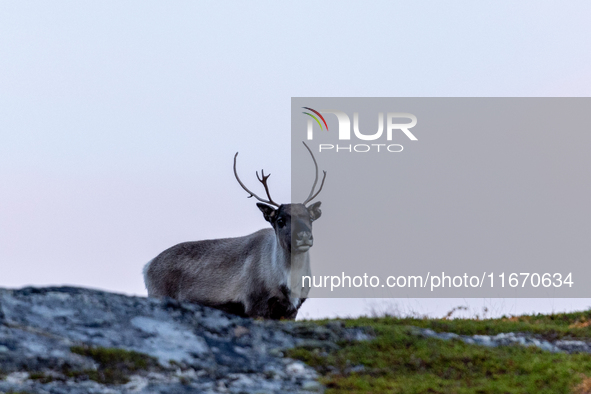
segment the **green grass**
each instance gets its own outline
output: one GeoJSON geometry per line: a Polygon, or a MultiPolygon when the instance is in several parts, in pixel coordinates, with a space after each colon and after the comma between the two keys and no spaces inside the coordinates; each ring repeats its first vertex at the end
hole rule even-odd
{"type": "MultiPolygon", "coordinates": [[[[579,339],[591,339],[591,309],[590,311],[544,315],[540,314],[506,317],[495,319],[433,319],[410,317],[384,317],[378,318],[367,317],[351,320],[345,320],[348,324],[358,326],[371,326],[375,324],[384,325],[414,326],[422,328],[428,328],[438,332],[451,332],[462,335],[494,335],[505,332],[527,332],[548,340],[581,338],[579,339]]],[[[315,323],[325,323],[329,320],[319,321],[315,323]]]]}
{"type": "MultiPolygon", "coordinates": [[[[565,338],[591,338],[591,309],[590,311],[547,315],[528,315],[513,317],[505,317],[497,319],[485,319],[481,320],[471,319],[432,319],[387,317],[382,319],[384,324],[405,326],[410,325],[425,328],[429,328],[437,332],[452,332],[463,335],[495,335],[502,332],[528,332],[550,340],[565,338]]],[[[371,323],[373,318],[363,318],[358,320],[361,325],[363,321],[371,323]]]]}
{"type": "Polygon", "coordinates": [[[341,349],[327,353],[316,350],[297,348],[288,352],[288,356],[302,360],[317,369],[322,376],[321,381],[328,387],[327,394],[342,393],[549,393],[591,393],[591,354],[554,354],[537,349],[514,346],[491,348],[466,344],[458,340],[445,341],[413,335],[409,326],[429,328],[439,332],[451,332],[467,335],[481,334],[492,335],[504,332],[529,332],[548,339],[567,338],[590,338],[591,311],[577,313],[527,316],[484,320],[462,319],[427,319],[387,317],[383,318],[362,318],[344,321],[349,326],[370,326],[375,333],[375,338],[369,341],[349,343],[342,343],[341,349]],[[364,366],[362,371],[350,372],[353,366],[364,366]]]}

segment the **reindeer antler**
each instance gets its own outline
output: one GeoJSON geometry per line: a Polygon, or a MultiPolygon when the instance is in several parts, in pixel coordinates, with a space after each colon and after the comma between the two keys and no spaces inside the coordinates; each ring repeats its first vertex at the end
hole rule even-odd
{"type": "Polygon", "coordinates": [[[311,155],[315,166],[316,171],[316,175],[314,183],[312,187],[312,189],[308,197],[303,203],[303,206],[312,200],[319,194],[323,187],[327,172],[323,170],[323,178],[319,189],[314,195],[314,191],[318,180],[318,166],[315,158],[312,151],[310,149],[307,144],[303,141],[302,141],[305,146],[311,155]]]}
{"type": "Polygon", "coordinates": [[[265,189],[267,196],[269,200],[269,203],[279,206],[280,205],[274,202],[273,202],[272,198],[271,198],[267,183],[267,179],[269,178],[271,174],[269,172],[269,174],[265,176],[264,174],[264,170],[262,168],[261,173],[262,178],[263,179],[259,178],[258,171],[256,172],[257,178],[263,185],[265,189]]]}
{"type": "Polygon", "coordinates": [[[271,197],[269,191],[267,183],[267,179],[271,174],[265,176],[263,171],[261,169],[262,179],[258,176],[258,171],[256,172],[257,178],[263,185],[265,189],[267,196],[270,200],[265,200],[261,198],[249,190],[241,181],[237,173],[236,166],[236,159],[238,155],[237,151],[234,158],[234,168],[233,166],[235,176],[242,188],[250,194],[249,198],[254,197],[261,202],[279,207],[280,205],[274,202],[271,197]]]}

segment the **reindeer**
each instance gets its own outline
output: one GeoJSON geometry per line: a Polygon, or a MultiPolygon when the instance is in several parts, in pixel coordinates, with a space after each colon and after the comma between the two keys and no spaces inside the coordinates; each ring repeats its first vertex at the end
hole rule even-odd
{"type": "Polygon", "coordinates": [[[263,184],[268,200],[261,198],[247,188],[239,178],[236,168],[237,152],[234,157],[234,174],[241,187],[249,194],[248,198],[254,197],[260,202],[256,204],[272,227],[241,237],[180,243],[162,252],[144,267],[144,281],[150,297],[169,297],[182,301],[193,302],[213,307],[244,317],[261,317],[267,319],[295,319],[299,309],[309,293],[309,286],[302,287],[302,276],[311,276],[309,249],[313,246],[312,223],[321,216],[320,201],[305,207],[321,192],[326,176],[325,170],[319,190],[315,192],[318,179],[318,165],[310,148],[304,143],[314,162],[316,175],[310,194],[303,203],[279,204],[272,200],[267,183],[269,176],[261,169],[261,178],[256,171],[257,179],[263,184]]]}

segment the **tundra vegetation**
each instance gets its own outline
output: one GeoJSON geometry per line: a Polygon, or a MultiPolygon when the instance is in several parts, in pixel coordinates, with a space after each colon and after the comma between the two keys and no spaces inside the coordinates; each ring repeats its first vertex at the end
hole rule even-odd
{"type": "MultiPolygon", "coordinates": [[[[443,340],[418,336],[413,334],[414,327],[426,328],[439,332],[450,332],[462,335],[493,335],[510,332],[530,333],[547,340],[570,339],[591,340],[591,310],[585,312],[505,317],[494,319],[432,319],[412,317],[371,317],[343,320],[347,327],[367,326],[372,328],[376,337],[368,341],[339,343],[340,348],[327,351],[300,347],[290,350],[288,356],[301,360],[312,366],[322,375],[321,381],[327,388],[327,393],[563,393],[591,394],[591,354],[581,353],[552,353],[532,347],[513,346],[487,347],[467,344],[459,340],[443,340]]],[[[329,321],[320,321],[316,324],[323,324],[329,321]]]]}
{"type": "Polygon", "coordinates": [[[29,372],[29,378],[44,383],[48,383],[57,380],[73,380],[78,381],[91,380],[104,384],[124,384],[129,382],[129,376],[135,372],[144,370],[149,371],[158,371],[162,369],[155,358],[142,353],[122,349],[84,346],[72,346],[69,350],[73,353],[88,357],[94,360],[99,367],[95,370],[88,369],[80,371],[64,366],[59,375],[33,371],[29,372]]]}
{"type": "Polygon", "coordinates": [[[49,288],[0,289],[0,394],[8,392],[77,394],[117,392],[166,393],[219,391],[237,393],[279,392],[283,393],[324,392],[317,380],[331,393],[591,393],[591,343],[591,311],[544,315],[515,316],[498,318],[452,319],[453,311],[442,319],[380,315],[376,317],[314,321],[269,321],[242,318],[200,305],[167,299],[131,297],[89,289],[63,287],[49,288]],[[490,337],[512,332],[521,338],[535,336],[546,349],[580,350],[580,353],[552,352],[517,345],[489,347],[465,343],[475,335],[490,337]]]}

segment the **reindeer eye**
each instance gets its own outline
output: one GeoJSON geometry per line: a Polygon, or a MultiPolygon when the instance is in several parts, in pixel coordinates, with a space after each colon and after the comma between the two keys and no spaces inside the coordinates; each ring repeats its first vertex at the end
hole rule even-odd
{"type": "Polygon", "coordinates": [[[279,227],[283,227],[285,224],[285,219],[281,218],[280,217],[277,221],[277,223],[279,227]]]}

